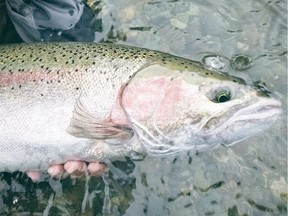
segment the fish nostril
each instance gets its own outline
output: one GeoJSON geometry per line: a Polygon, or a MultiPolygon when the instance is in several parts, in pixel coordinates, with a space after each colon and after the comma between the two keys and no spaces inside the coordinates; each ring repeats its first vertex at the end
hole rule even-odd
{"type": "Polygon", "coordinates": [[[255,89],[256,87],[257,92],[257,96],[268,97],[270,97],[271,91],[268,90],[265,82],[259,81],[257,81],[253,83],[254,87],[255,89]]]}
{"type": "Polygon", "coordinates": [[[270,94],[271,92],[263,90],[258,90],[257,92],[257,96],[266,97],[270,97],[270,94]]]}

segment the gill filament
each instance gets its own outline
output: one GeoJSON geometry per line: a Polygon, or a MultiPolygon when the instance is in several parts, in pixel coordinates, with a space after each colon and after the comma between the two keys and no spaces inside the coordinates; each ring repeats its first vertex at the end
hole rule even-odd
{"type": "MultiPolygon", "coordinates": [[[[144,141],[144,146],[145,146],[147,151],[152,155],[158,155],[160,154],[165,155],[174,154],[180,151],[179,148],[171,147],[171,145],[169,145],[165,144],[158,139],[151,133],[141,124],[139,122],[135,121],[132,118],[132,122],[141,132],[137,134],[141,137],[140,138],[144,141]],[[143,132],[146,134],[145,136],[143,133],[143,132]]],[[[164,136],[162,139],[166,139],[168,138],[164,136]]],[[[161,133],[160,136],[162,137],[161,133]]]]}

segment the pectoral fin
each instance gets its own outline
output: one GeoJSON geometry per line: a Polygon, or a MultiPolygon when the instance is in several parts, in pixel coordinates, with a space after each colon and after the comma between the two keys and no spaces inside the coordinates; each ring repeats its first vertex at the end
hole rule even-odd
{"type": "Polygon", "coordinates": [[[66,131],[70,134],[76,137],[90,138],[95,139],[129,139],[133,137],[133,132],[132,128],[128,125],[122,125],[114,123],[111,119],[104,122],[99,122],[99,120],[89,113],[89,112],[81,102],[79,98],[76,102],[74,111],[71,119],[70,124],[66,131]]]}

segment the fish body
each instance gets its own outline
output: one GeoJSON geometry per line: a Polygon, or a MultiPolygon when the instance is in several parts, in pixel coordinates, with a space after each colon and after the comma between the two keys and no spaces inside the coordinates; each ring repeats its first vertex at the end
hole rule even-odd
{"type": "Polygon", "coordinates": [[[70,160],[99,161],[111,160],[137,153],[160,155],[172,154],[185,150],[200,151],[221,144],[230,144],[256,133],[277,120],[281,113],[281,103],[268,95],[266,91],[254,85],[247,85],[242,79],[218,72],[209,70],[199,63],[194,61],[155,51],[127,46],[111,44],[81,43],[37,43],[35,44],[17,44],[0,46],[0,171],[10,171],[45,170],[52,164],[60,164],[70,160]]]}

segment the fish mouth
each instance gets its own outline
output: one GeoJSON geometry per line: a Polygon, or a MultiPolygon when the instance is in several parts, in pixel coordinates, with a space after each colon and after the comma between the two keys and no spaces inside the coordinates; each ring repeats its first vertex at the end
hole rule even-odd
{"type": "Polygon", "coordinates": [[[276,121],[281,115],[283,111],[281,106],[281,102],[275,99],[268,99],[264,101],[262,100],[247,106],[247,103],[240,105],[236,105],[218,114],[217,113],[212,117],[205,122],[201,128],[201,130],[206,136],[217,133],[222,133],[224,130],[227,133],[236,133],[240,131],[249,130],[261,130],[266,128],[276,121]]]}
{"type": "Polygon", "coordinates": [[[262,122],[266,122],[278,119],[278,118],[282,113],[281,102],[275,100],[264,101],[260,101],[257,103],[241,109],[236,112],[228,121],[227,124],[235,122],[255,122],[253,123],[262,122]]]}
{"type": "Polygon", "coordinates": [[[241,109],[241,108],[236,112],[230,115],[223,124],[218,126],[218,127],[214,132],[219,142],[225,145],[230,145],[244,139],[257,134],[267,129],[274,123],[278,120],[281,115],[283,111],[282,112],[281,102],[274,99],[271,99],[263,101],[262,100],[249,106],[247,106],[241,109]]]}
{"type": "MultiPolygon", "coordinates": [[[[210,122],[207,124],[213,124],[213,127],[209,126],[209,130],[203,131],[202,136],[206,142],[211,146],[215,146],[215,144],[222,144],[226,146],[229,146],[242,140],[268,129],[272,124],[276,122],[279,118],[283,112],[281,104],[282,103],[275,99],[269,99],[265,101],[261,100],[249,106],[242,105],[241,107],[232,107],[229,111],[221,113],[217,118],[223,119],[216,123],[217,122],[212,123],[210,122]]],[[[218,121],[216,119],[211,121],[218,121]]]]}
{"type": "Polygon", "coordinates": [[[236,105],[210,119],[206,122],[202,128],[207,131],[213,130],[214,132],[218,130],[223,130],[223,127],[228,128],[236,124],[240,125],[243,124],[243,127],[247,122],[247,124],[256,126],[258,122],[260,124],[266,122],[268,123],[269,121],[273,122],[278,119],[282,112],[281,102],[277,100],[273,99],[269,99],[264,101],[262,100],[258,102],[251,105],[247,106],[247,103],[240,105],[242,106],[236,105]]]}

